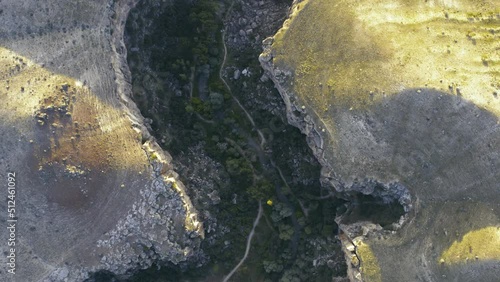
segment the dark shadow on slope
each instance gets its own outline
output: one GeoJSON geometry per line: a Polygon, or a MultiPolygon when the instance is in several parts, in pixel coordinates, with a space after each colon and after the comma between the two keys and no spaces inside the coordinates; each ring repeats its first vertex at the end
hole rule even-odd
{"type": "Polygon", "coordinates": [[[350,224],[358,222],[367,221],[378,224],[385,229],[392,229],[391,225],[396,222],[405,214],[403,206],[396,201],[393,201],[389,203],[385,203],[379,199],[371,195],[356,194],[350,202],[347,209],[343,215],[341,223],[344,224],[350,224]]]}
{"type": "MultiPolygon", "coordinates": [[[[336,111],[333,118],[339,119],[338,132],[340,146],[332,153],[338,157],[334,169],[343,178],[361,179],[368,176],[372,179],[398,181],[407,188],[411,194],[413,208],[409,212],[406,222],[394,235],[369,237],[369,243],[380,265],[383,281],[400,281],[403,277],[412,281],[462,281],[465,272],[476,281],[489,281],[488,277],[498,274],[498,270],[486,267],[478,271],[481,265],[489,265],[487,261],[471,260],[466,264],[449,268],[438,263],[440,254],[471,231],[499,224],[500,210],[497,204],[500,199],[499,181],[500,153],[500,130],[498,117],[459,96],[431,89],[410,89],[397,94],[389,95],[373,106],[350,113],[336,111]]],[[[347,222],[383,219],[392,214],[396,220],[398,207],[380,209],[377,199],[356,196],[354,201],[359,203],[346,218],[347,222]]]]}

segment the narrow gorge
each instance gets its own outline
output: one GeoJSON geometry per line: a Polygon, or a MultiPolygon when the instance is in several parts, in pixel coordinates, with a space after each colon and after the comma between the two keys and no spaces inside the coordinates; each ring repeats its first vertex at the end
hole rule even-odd
{"type": "Polygon", "coordinates": [[[4,102],[0,109],[0,171],[10,177],[5,201],[0,202],[4,227],[0,230],[2,258],[1,281],[103,282],[108,281],[280,281],[496,281],[500,275],[500,121],[500,37],[500,4],[494,0],[419,1],[397,0],[138,0],[124,1],[0,0],[0,97],[4,102]]]}

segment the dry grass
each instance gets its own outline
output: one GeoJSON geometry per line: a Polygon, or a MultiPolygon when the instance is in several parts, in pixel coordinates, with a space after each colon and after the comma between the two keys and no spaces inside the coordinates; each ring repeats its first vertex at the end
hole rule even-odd
{"type": "Polygon", "coordinates": [[[284,28],[277,33],[273,46],[274,62],[277,67],[294,69],[295,73],[293,87],[301,102],[321,113],[338,104],[343,109],[362,108],[376,102],[386,95],[397,93],[404,89],[426,87],[433,88],[456,95],[456,87],[460,87],[460,93],[464,98],[493,113],[500,116],[500,101],[494,97],[493,92],[500,92],[500,61],[499,44],[500,8],[491,1],[476,1],[472,0],[454,1],[452,6],[440,1],[392,1],[386,0],[340,1],[317,0],[302,2],[295,8],[295,12],[284,28]],[[451,84],[453,91],[448,90],[451,84]]]}
{"type": "Polygon", "coordinates": [[[363,242],[359,242],[357,245],[356,252],[360,259],[361,263],[360,270],[362,274],[364,281],[371,282],[378,282],[382,281],[381,275],[381,271],[379,266],[378,261],[370,247],[370,246],[363,242]]]}
{"type": "Polygon", "coordinates": [[[18,127],[22,134],[33,136],[33,148],[38,162],[37,167],[43,169],[45,165],[60,164],[104,171],[111,168],[120,169],[133,169],[142,170],[147,161],[146,155],[141,149],[140,141],[130,122],[120,109],[115,108],[102,101],[86,87],[74,79],[63,75],[53,73],[23,57],[16,54],[4,48],[0,48],[0,97],[5,104],[0,114],[4,121],[18,127]]]}
{"type": "Polygon", "coordinates": [[[500,260],[500,227],[492,226],[468,232],[460,241],[456,241],[447,249],[443,252],[440,258],[440,262],[446,264],[465,263],[469,261],[480,260],[500,260]]]}

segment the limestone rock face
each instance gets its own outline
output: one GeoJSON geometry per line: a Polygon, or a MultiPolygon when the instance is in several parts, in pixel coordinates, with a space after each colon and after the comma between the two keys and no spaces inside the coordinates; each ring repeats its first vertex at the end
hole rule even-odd
{"type": "Polygon", "coordinates": [[[343,225],[346,256],[350,263],[350,280],[356,281],[493,281],[500,276],[498,265],[500,258],[500,132],[499,127],[500,105],[500,59],[499,54],[500,3],[496,1],[405,1],[401,0],[353,1],[310,0],[295,2],[283,27],[274,37],[264,40],[264,50],[260,58],[261,64],[275,83],[287,106],[289,122],[301,129],[323,167],[322,182],[342,193],[358,192],[375,195],[385,201],[398,200],[408,212],[396,225],[397,231],[383,230],[368,223],[343,225]]]}
{"type": "MultiPolygon", "coordinates": [[[[2,253],[11,254],[10,248],[15,248],[15,275],[10,274],[5,267],[0,272],[0,281],[83,281],[91,271],[106,270],[119,274],[150,266],[152,262],[162,260],[177,263],[194,254],[204,233],[194,209],[170,163],[170,156],[161,149],[150,135],[136,106],[130,99],[129,71],[126,62],[126,51],[122,41],[125,19],[134,1],[26,1],[2,0],[0,12],[0,98],[2,102],[0,109],[0,170],[2,174],[4,199],[7,195],[7,173],[15,173],[15,212],[8,218],[7,207],[12,204],[1,200],[2,222],[0,237],[7,238],[13,235],[5,227],[7,219],[18,219],[15,223],[15,246],[9,247],[6,240],[0,246],[2,253]]],[[[9,260],[3,255],[0,260],[4,266],[9,260]]]]}

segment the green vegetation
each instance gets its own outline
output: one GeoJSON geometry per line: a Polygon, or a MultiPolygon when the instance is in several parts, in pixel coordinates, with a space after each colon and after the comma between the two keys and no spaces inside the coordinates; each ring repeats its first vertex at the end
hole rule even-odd
{"type": "MultiPolygon", "coordinates": [[[[341,257],[338,246],[332,242],[326,244],[327,240],[333,240],[336,230],[330,221],[323,219],[327,203],[309,200],[307,194],[319,194],[319,164],[304,161],[298,168],[293,161],[299,155],[311,155],[304,139],[297,129],[285,125],[268,112],[260,112],[254,118],[259,128],[265,128],[272,119],[275,128],[287,128],[287,132],[275,132],[273,141],[267,145],[273,150],[271,155],[262,157],[263,152],[258,148],[258,136],[240,108],[234,103],[232,97],[218,76],[219,65],[222,60],[221,22],[219,1],[201,0],[189,4],[185,1],[176,1],[158,15],[145,15],[154,18],[153,31],[145,35],[143,41],[137,44],[144,54],[142,58],[132,52],[129,57],[132,66],[141,66],[141,60],[147,62],[158,78],[159,84],[164,80],[168,80],[184,90],[179,94],[165,86],[142,97],[134,93],[134,99],[144,101],[138,103],[143,114],[152,120],[153,133],[160,141],[164,135],[169,137],[162,145],[175,159],[192,146],[203,144],[206,154],[224,166],[224,172],[229,178],[229,183],[221,183],[217,190],[222,201],[208,211],[217,218],[220,226],[225,226],[230,231],[210,241],[211,232],[202,245],[203,252],[210,258],[210,263],[200,268],[188,265],[181,269],[177,266],[168,266],[159,271],[153,268],[142,272],[134,277],[132,281],[157,281],[159,276],[168,277],[168,281],[199,280],[208,276],[221,278],[238,262],[245,250],[246,237],[250,231],[256,212],[256,200],[272,203],[265,206],[264,217],[257,228],[250,255],[233,279],[241,281],[242,277],[256,281],[294,281],[302,277],[317,279],[332,275],[332,270],[325,265],[311,268],[314,258],[327,250],[311,245],[315,239],[322,244],[334,246],[329,252],[341,257]],[[275,169],[267,168],[264,160],[271,158],[281,167],[288,183],[284,183],[275,169]],[[295,171],[312,180],[308,185],[298,183],[290,177],[295,171]],[[199,70],[209,63],[208,79],[204,83],[199,70]],[[304,217],[298,199],[303,201],[309,212],[309,217],[304,217]],[[277,194],[277,187],[281,187],[286,201],[277,194]],[[206,92],[198,91],[203,87],[206,82],[206,92]],[[191,91],[184,89],[187,85],[192,87],[191,91]],[[164,109],[154,112],[153,108],[164,109]],[[330,228],[323,228],[326,223],[330,228]]],[[[234,92],[249,96],[259,82],[259,74],[245,79],[246,88],[240,84],[230,85],[234,92]]],[[[256,60],[259,50],[248,50],[239,56],[239,62],[257,72],[260,68],[256,60]]],[[[134,32],[142,31],[143,18],[137,17],[135,30],[130,22],[126,23],[129,36],[135,38],[134,32]]],[[[133,69],[134,86],[144,80],[140,68],[133,69]]],[[[341,265],[338,271],[344,271],[341,265]]]]}
{"type": "Polygon", "coordinates": [[[215,92],[211,92],[209,96],[209,100],[211,105],[213,109],[218,110],[222,108],[224,101],[224,97],[222,94],[215,92]]]}
{"type": "Polygon", "coordinates": [[[247,187],[247,192],[249,196],[257,200],[265,200],[270,198],[274,193],[274,186],[269,180],[265,179],[259,179],[256,183],[248,188],[247,187]]]}

